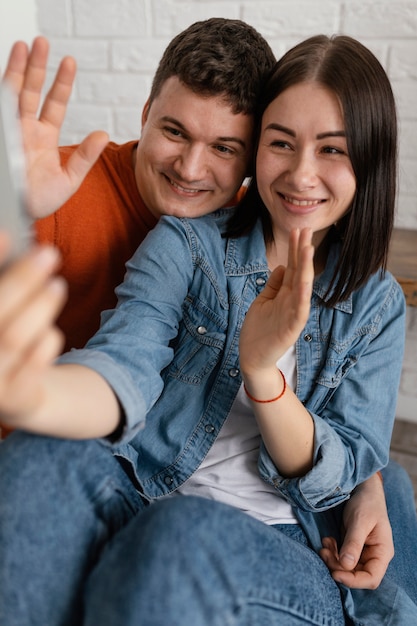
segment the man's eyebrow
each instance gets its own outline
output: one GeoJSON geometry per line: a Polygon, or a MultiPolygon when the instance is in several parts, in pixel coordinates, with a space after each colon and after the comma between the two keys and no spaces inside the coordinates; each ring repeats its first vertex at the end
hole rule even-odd
{"type": "MultiPolygon", "coordinates": [[[[275,130],[283,132],[293,137],[296,137],[296,132],[280,124],[276,123],[272,123],[267,126],[265,130],[275,130]]],[[[334,131],[328,131],[320,133],[315,137],[318,139],[324,139],[328,137],[346,137],[346,132],[343,130],[338,130],[334,131]]]]}
{"type": "MultiPolygon", "coordinates": [[[[215,139],[216,142],[224,143],[228,143],[232,142],[237,143],[246,149],[247,145],[245,141],[239,137],[229,136],[220,136],[215,139]]],[[[167,122],[175,125],[181,129],[186,134],[190,133],[185,126],[177,119],[170,116],[162,116],[161,119],[162,122],[167,122]]]]}
{"type": "Polygon", "coordinates": [[[177,119],[170,116],[162,116],[161,119],[162,122],[168,122],[174,124],[183,130],[186,131],[186,127],[178,120],[177,119]]]}

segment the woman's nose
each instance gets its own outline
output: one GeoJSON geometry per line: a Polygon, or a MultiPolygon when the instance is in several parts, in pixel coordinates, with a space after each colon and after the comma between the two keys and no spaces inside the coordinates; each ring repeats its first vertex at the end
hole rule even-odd
{"type": "Polygon", "coordinates": [[[301,191],[312,188],[316,185],[318,176],[316,160],[313,155],[305,153],[301,153],[293,159],[289,168],[288,177],[289,181],[296,190],[301,191]]]}

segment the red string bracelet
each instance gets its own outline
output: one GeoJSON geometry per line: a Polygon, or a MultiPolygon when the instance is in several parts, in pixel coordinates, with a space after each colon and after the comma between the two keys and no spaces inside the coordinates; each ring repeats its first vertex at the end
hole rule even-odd
{"type": "Polygon", "coordinates": [[[257,403],[269,403],[274,402],[278,400],[283,396],[285,392],[287,387],[287,383],[285,377],[283,373],[279,368],[278,370],[281,375],[283,383],[283,388],[281,392],[278,396],[271,399],[265,400],[261,400],[257,399],[250,394],[244,383],[244,390],[249,399],[257,403]]]}

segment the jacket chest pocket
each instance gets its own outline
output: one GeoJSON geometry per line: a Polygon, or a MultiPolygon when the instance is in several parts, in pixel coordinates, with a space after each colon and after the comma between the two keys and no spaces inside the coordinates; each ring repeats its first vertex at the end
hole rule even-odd
{"type": "Polygon", "coordinates": [[[343,380],[357,361],[356,355],[347,355],[340,359],[328,358],[324,366],[316,378],[318,385],[312,399],[311,408],[317,412],[323,411],[334,395],[343,380]]]}
{"type": "Polygon", "coordinates": [[[189,384],[199,385],[204,378],[210,374],[221,359],[225,345],[227,322],[205,304],[194,299],[187,299],[184,304],[183,311],[183,316],[177,337],[172,343],[174,354],[173,360],[165,374],[189,384]]]}

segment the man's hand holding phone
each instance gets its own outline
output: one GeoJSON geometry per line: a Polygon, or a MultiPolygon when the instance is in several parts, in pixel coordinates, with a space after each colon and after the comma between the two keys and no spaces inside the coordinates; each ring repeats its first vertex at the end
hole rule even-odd
{"type": "MultiPolygon", "coordinates": [[[[15,420],[18,419],[20,428],[25,425],[22,416],[30,415],[34,412],[42,397],[42,381],[46,370],[59,354],[63,343],[63,336],[54,324],[55,319],[62,307],[66,297],[66,285],[63,279],[54,275],[59,265],[59,254],[54,248],[35,246],[15,260],[9,263],[0,273],[0,424],[9,428],[16,427],[15,420]]],[[[0,231],[0,266],[3,267],[4,260],[9,257],[10,237],[4,231],[0,231]]]]}

